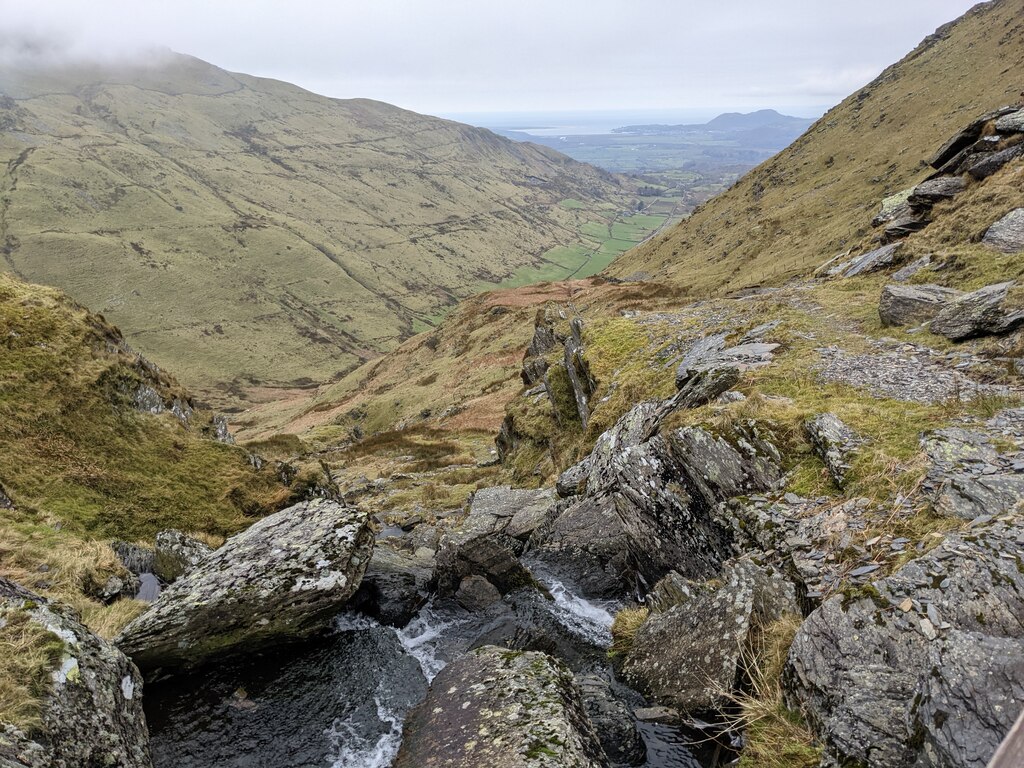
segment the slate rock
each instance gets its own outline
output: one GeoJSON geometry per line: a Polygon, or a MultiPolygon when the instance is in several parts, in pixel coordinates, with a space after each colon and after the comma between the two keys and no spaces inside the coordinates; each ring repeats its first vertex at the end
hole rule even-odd
{"type": "Polygon", "coordinates": [[[1024,577],[1019,566],[1024,527],[1018,514],[1010,521],[975,527],[962,534],[949,534],[942,544],[861,592],[832,596],[806,619],[794,639],[784,674],[784,687],[790,704],[804,712],[834,764],[861,764],[873,768],[907,768],[924,765],[982,768],[1024,705],[1024,577]],[[910,597],[909,610],[899,608],[910,597]]]}
{"type": "Polygon", "coordinates": [[[932,262],[932,258],[929,254],[918,259],[892,274],[892,281],[899,283],[905,282],[923,269],[930,266],[932,262]]]}
{"type": "Polygon", "coordinates": [[[571,323],[572,336],[565,340],[563,358],[580,421],[584,430],[587,426],[590,414],[590,399],[596,387],[596,383],[590,372],[588,363],[585,358],[582,337],[582,321],[575,317],[571,323]]]}
{"type": "Polygon", "coordinates": [[[1020,133],[1024,132],[1024,110],[1018,110],[1002,116],[995,121],[995,129],[1001,133],[1020,133]]]}
{"type": "Polygon", "coordinates": [[[0,725],[0,765],[39,768],[79,768],[83,766],[109,766],[113,768],[150,768],[149,738],[142,703],[142,679],[136,667],[115,646],[92,633],[70,613],[0,576],[0,626],[30,625],[40,632],[49,633],[54,669],[38,694],[41,699],[40,726],[30,734],[0,725]]]}
{"type": "Polygon", "coordinates": [[[942,309],[953,300],[962,296],[962,292],[936,285],[902,285],[897,283],[886,285],[883,289],[879,304],[879,315],[883,326],[904,326],[930,321],[942,309]]]}
{"type": "MultiPolygon", "coordinates": [[[[925,228],[931,221],[920,212],[912,211],[911,212],[894,220],[886,226],[882,236],[882,242],[889,243],[899,240],[925,228]]],[[[846,276],[853,276],[848,272],[846,276]]],[[[866,271],[875,271],[871,269],[866,271]]]]}
{"type": "Polygon", "coordinates": [[[652,612],[638,630],[622,668],[623,679],[657,704],[671,707],[683,713],[697,714],[711,711],[727,702],[737,683],[741,653],[755,624],[765,625],[786,613],[799,614],[792,585],[777,575],[746,560],[727,563],[716,581],[693,585],[689,596],[660,613],[652,612]]]}
{"type": "Polygon", "coordinates": [[[301,639],[322,631],[357,589],[371,557],[374,539],[367,514],[330,500],[316,499],[290,507],[260,520],[241,533],[234,536],[166,590],[152,606],[123,630],[116,643],[142,668],[197,666],[220,654],[244,652],[269,645],[301,639]]]}
{"type": "Polygon", "coordinates": [[[166,530],[158,533],[155,540],[153,573],[165,583],[171,583],[194,568],[213,551],[208,545],[177,530],[166,530]]]}
{"type": "Polygon", "coordinates": [[[455,594],[456,601],[465,609],[472,612],[482,611],[491,605],[501,600],[502,594],[488,580],[481,576],[472,575],[466,577],[461,581],[458,589],[455,594]]]}
{"type": "Polygon", "coordinates": [[[1012,462],[1002,458],[986,432],[955,427],[933,431],[924,437],[922,444],[930,463],[925,482],[925,490],[939,514],[971,520],[987,515],[998,515],[1008,513],[1024,500],[1024,474],[1014,467],[1012,462]]]}
{"type": "Polygon", "coordinates": [[[825,465],[829,474],[838,487],[843,488],[853,458],[864,441],[848,426],[833,413],[822,413],[809,420],[804,426],[812,446],[825,465]]]}
{"type": "Polygon", "coordinates": [[[1017,111],[1018,107],[1004,106],[981,116],[949,139],[928,162],[934,168],[940,168],[948,164],[956,156],[978,140],[987,124],[996,119],[1017,111]]]}
{"type": "Polygon", "coordinates": [[[865,253],[855,258],[838,273],[845,277],[852,277],[877,271],[888,268],[897,264],[897,257],[901,247],[901,243],[891,243],[874,250],[865,253]]]}
{"type": "Polygon", "coordinates": [[[982,242],[987,245],[1005,253],[1019,253],[1024,251],[1024,208],[1018,208],[1011,211],[989,227],[984,236],[982,242]]]}
{"type": "MultiPolygon", "coordinates": [[[[694,381],[699,374],[705,374],[725,369],[734,369],[738,371],[750,370],[762,367],[770,363],[772,359],[772,353],[781,345],[756,341],[747,342],[731,347],[726,347],[724,334],[719,334],[702,338],[690,349],[677,368],[676,377],[676,387],[681,390],[694,381]]],[[[723,389],[708,397],[709,400],[721,393],[723,389]]]]}
{"type": "Polygon", "coordinates": [[[926,181],[914,187],[908,199],[910,205],[917,208],[929,208],[939,202],[953,198],[966,188],[966,181],[960,176],[941,176],[926,181]]]}
{"type": "Polygon", "coordinates": [[[883,199],[880,208],[879,212],[874,218],[871,223],[874,227],[897,220],[904,217],[910,213],[909,198],[914,189],[905,189],[883,199]]]}
{"type": "MultiPolygon", "coordinates": [[[[961,295],[942,308],[931,322],[930,328],[932,332],[956,341],[987,335],[997,335],[1011,332],[1024,323],[1024,310],[1006,310],[1003,305],[1010,289],[1015,284],[1011,281],[987,286],[972,292],[961,295]]],[[[1021,222],[1024,226],[1024,208],[1022,210],[1021,222]]]]}
{"type": "Polygon", "coordinates": [[[969,165],[967,172],[973,179],[980,181],[992,176],[1008,163],[1024,155],[1024,144],[1018,144],[1006,149],[989,154],[969,165]]]}
{"type": "Polygon", "coordinates": [[[603,768],[610,764],[588,715],[572,673],[560,662],[544,654],[485,646],[465,655],[444,668],[435,679],[424,702],[409,714],[395,768],[479,768],[520,768],[529,767],[603,768]]]}
{"type": "Polygon", "coordinates": [[[556,482],[556,493],[562,497],[569,497],[577,495],[585,491],[587,480],[590,474],[591,464],[591,457],[587,457],[570,467],[560,474],[556,482]]]}

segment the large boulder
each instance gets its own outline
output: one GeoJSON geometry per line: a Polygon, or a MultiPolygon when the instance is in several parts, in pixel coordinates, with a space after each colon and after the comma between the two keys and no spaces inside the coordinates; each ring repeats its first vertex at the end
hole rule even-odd
{"type": "Polygon", "coordinates": [[[1024,706],[1024,576],[1020,563],[1024,529],[1020,515],[987,525],[978,525],[961,535],[950,535],[940,546],[873,584],[831,597],[806,619],[796,636],[789,654],[784,683],[791,704],[804,712],[836,764],[891,768],[929,765],[983,768],[1024,706]]]}
{"type": "Polygon", "coordinates": [[[928,161],[933,168],[941,169],[952,164],[958,155],[970,148],[981,136],[987,125],[992,121],[1017,111],[1018,107],[1010,106],[1004,106],[982,115],[953,136],[937,150],[936,154],[928,161]]]}
{"type": "Polygon", "coordinates": [[[194,568],[214,550],[202,542],[179,531],[171,529],[159,532],[156,537],[153,570],[154,574],[166,583],[171,583],[194,568]]]}
{"type": "MultiPolygon", "coordinates": [[[[663,611],[654,610],[637,632],[622,668],[624,680],[658,704],[686,713],[708,712],[726,703],[738,680],[740,661],[750,633],[756,625],[764,626],[787,613],[799,614],[792,585],[774,573],[745,559],[726,564],[719,578],[711,582],[676,585],[674,589],[655,590],[658,595],[674,594],[678,602],[661,599],[653,605],[663,611]]],[[[669,574],[670,581],[681,581],[677,574],[669,574]]]]}
{"type": "Polygon", "coordinates": [[[1019,253],[1024,251],[1024,208],[1018,208],[1011,211],[989,227],[983,238],[983,243],[1005,253],[1019,253]]]}
{"type": "Polygon", "coordinates": [[[883,326],[902,326],[925,322],[932,319],[952,301],[963,295],[960,291],[936,285],[906,285],[895,283],[884,286],[879,303],[879,316],[883,326]]]}
{"type": "Polygon", "coordinates": [[[563,664],[544,654],[484,646],[448,665],[435,679],[425,700],[408,716],[395,768],[477,768],[482,765],[491,768],[601,768],[610,764],[587,713],[571,672],[563,664]]]}
{"type": "Polygon", "coordinates": [[[142,706],[142,679],[137,669],[116,647],[93,634],[70,614],[0,576],[0,642],[5,654],[21,654],[26,660],[35,656],[39,667],[27,673],[34,679],[4,680],[5,684],[24,687],[26,694],[39,697],[37,721],[21,729],[0,726],[0,765],[39,768],[80,768],[84,766],[108,766],[112,768],[150,768],[149,738],[142,706]]]}
{"type": "Polygon", "coordinates": [[[251,651],[268,645],[305,638],[324,629],[358,587],[372,554],[374,538],[367,514],[323,498],[305,502],[264,518],[230,540],[163,592],[150,609],[127,626],[116,642],[143,669],[158,667],[193,667],[223,653],[251,651]]]}
{"type": "MultiPolygon", "coordinates": [[[[1009,290],[1015,284],[1011,281],[987,286],[959,297],[942,308],[931,322],[930,328],[932,332],[956,341],[982,336],[1003,334],[1011,332],[1024,323],[1024,310],[1008,310],[1004,306],[1009,290]]],[[[1024,228],[1024,209],[1022,209],[1021,224],[1024,228]]]]}

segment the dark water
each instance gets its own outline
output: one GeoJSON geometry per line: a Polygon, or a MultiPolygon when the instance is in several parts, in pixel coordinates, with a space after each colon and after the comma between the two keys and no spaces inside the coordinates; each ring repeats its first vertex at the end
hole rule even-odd
{"type": "MultiPolygon", "coordinates": [[[[144,701],[151,732],[154,768],[388,768],[397,753],[405,713],[425,696],[427,685],[445,664],[474,647],[487,644],[546,651],[563,659],[577,672],[611,674],[606,655],[614,604],[586,601],[568,584],[546,570],[535,573],[553,595],[549,601],[533,589],[516,592],[486,611],[469,613],[453,602],[432,600],[406,628],[397,631],[360,616],[341,616],[336,634],[315,644],[290,647],[208,667],[201,672],[147,685],[144,701]]],[[[665,725],[641,723],[639,727],[648,749],[647,768],[706,768],[714,763],[706,749],[691,750],[693,735],[665,725]]]]}

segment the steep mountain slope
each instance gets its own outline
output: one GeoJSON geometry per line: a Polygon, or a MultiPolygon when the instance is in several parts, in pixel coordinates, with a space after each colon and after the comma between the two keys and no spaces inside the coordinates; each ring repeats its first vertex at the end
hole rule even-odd
{"type": "Polygon", "coordinates": [[[190,57],[166,53],[145,64],[82,65],[45,69],[8,67],[0,71],[0,231],[6,268],[27,279],[60,287],[125,328],[131,342],[193,384],[324,381],[431,325],[438,312],[483,285],[496,283],[557,245],[574,243],[594,207],[613,214],[627,203],[622,180],[542,147],[512,143],[487,131],[412,113],[375,101],[326,99],[285,83],[229,73],[190,57]]]}
{"type": "Polygon", "coordinates": [[[881,199],[924,179],[928,172],[920,150],[939,147],[947,138],[984,111],[1019,100],[1022,84],[1016,75],[1024,66],[1024,1],[996,0],[978,5],[959,20],[938,30],[906,57],[829,112],[791,146],[750,173],[726,193],[714,199],[673,230],[624,255],[608,271],[619,278],[634,275],[685,286],[694,294],[721,293],[763,284],[775,284],[808,271],[835,254],[866,245],[874,235],[868,225],[881,199]]]}

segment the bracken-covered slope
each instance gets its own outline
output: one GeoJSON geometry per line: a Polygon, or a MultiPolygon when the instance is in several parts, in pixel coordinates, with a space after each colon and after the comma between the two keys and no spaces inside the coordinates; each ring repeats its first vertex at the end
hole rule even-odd
{"type": "Polygon", "coordinates": [[[665,281],[690,289],[694,295],[719,294],[753,286],[778,283],[807,272],[838,253],[865,246],[878,234],[868,226],[880,200],[925,178],[931,170],[922,160],[922,148],[937,147],[984,111],[1020,100],[1024,82],[1024,0],[996,0],[980,5],[926,39],[913,52],[831,110],[791,146],[744,177],[726,193],[712,200],[671,231],[625,254],[608,269],[612,275],[665,281]]]}
{"type": "Polygon", "coordinates": [[[322,97],[285,83],[226,72],[200,60],[166,52],[146,64],[0,69],[0,234],[6,269],[32,281],[58,286],[122,326],[133,345],[208,393],[213,384],[260,382],[275,384],[328,379],[429,326],[444,307],[538,260],[546,250],[578,240],[581,207],[603,207],[616,212],[626,200],[623,180],[542,147],[511,142],[486,131],[367,100],[344,101],[322,97]]]}

